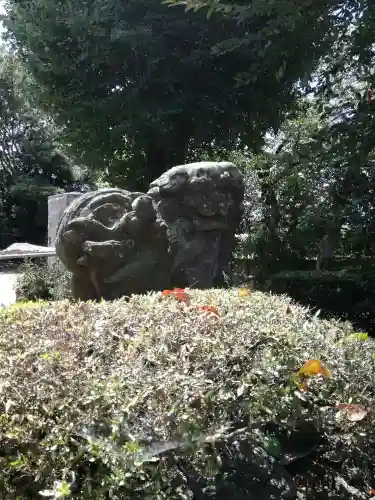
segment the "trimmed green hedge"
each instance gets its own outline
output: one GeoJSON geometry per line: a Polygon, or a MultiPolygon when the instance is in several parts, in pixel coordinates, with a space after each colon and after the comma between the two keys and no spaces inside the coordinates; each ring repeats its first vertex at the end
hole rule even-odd
{"type": "Polygon", "coordinates": [[[0,310],[0,498],[6,500],[35,500],[39,498],[82,500],[282,500],[291,499],[320,500],[366,498],[365,493],[375,486],[375,431],[373,409],[375,405],[375,342],[352,329],[351,324],[316,318],[288,298],[240,289],[180,292],[176,295],[157,293],[109,302],[93,303],[45,302],[19,304],[0,310]]]}

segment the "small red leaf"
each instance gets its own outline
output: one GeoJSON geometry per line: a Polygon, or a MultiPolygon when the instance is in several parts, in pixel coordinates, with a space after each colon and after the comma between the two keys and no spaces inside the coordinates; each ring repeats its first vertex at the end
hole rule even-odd
{"type": "Polygon", "coordinates": [[[215,316],[216,318],[220,318],[220,314],[217,309],[216,307],[212,306],[202,305],[204,306],[197,306],[198,309],[207,314],[215,316]]]}
{"type": "Polygon", "coordinates": [[[189,298],[185,291],[185,289],[177,288],[172,289],[174,290],[165,290],[161,292],[162,296],[166,297],[170,296],[177,300],[186,303],[184,304],[188,304],[189,300],[189,298]]]}

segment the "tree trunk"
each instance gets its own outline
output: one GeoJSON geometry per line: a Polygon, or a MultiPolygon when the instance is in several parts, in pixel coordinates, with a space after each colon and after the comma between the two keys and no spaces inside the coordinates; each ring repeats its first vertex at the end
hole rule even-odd
{"type": "Polygon", "coordinates": [[[176,130],[175,134],[150,134],[147,141],[146,152],[146,163],[145,167],[149,178],[149,182],[157,178],[170,168],[177,165],[184,164],[186,159],[187,151],[187,145],[190,137],[188,136],[180,130],[176,130]]]}

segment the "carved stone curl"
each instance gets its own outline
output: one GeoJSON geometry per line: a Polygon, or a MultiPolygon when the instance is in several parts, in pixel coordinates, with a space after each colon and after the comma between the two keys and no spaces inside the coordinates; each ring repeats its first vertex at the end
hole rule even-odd
{"type": "Polygon", "coordinates": [[[168,227],[173,256],[172,278],[174,282],[180,286],[189,286],[199,288],[207,288],[222,284],[225,275],[228,271],[229,259],[235,243],[235,232],[241,220],[244,191],[243,178],[236,166],[228,162],[201,162],[175,167],[169,170],[159,178],[151,183],[148,194],[155,200],[158,212],[168,227]]]}
{"type": "Polygon", "coordinates": [[[168,288],[172,286],[206,288],[221,284],[228,269],[228,264],[235,240],[234,236],[242,215],[242,203],[244,190],[242,176],[233,163],[201,162],[193,164],[174,167],[152,183],[147,194],[135,193],[119,189],[104,189],[88,193],[73,202],[65,212],[57,230],[56,253],[73,276],[72,281],[73,296],[82,300],[99,298],[114,299],[124,295],[168,288]]]}
{"type": "Polygon", "coordinates": [[[68,270],[72,272],[72,295],[82,300],[96,299],[102,297],[109,300],[134,293],[141,293],[147,290],[157,290],[170,284],[170,253],[166,224],[158,217],[151,197],[141,193],[133,193],[119,189],[104,189],[88,193],[73,202],[66,210],[57,230],[56,253],[68,270]]]}

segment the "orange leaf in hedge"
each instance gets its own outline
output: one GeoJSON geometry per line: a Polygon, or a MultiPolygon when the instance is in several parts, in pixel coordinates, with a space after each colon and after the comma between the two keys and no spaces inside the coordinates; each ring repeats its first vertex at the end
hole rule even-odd
{"type": "Polygon", "coordinates": [[[342,403],[344,404],[339,404],[335,406],[340,410],[340,413],[343,412],[347,418],[349,420],[353,422],[361,421],[362,420],[367,416],[368,412],[366,408],[363,405],[359,404],[350,404],[342,403]]]}
{"type": "Polygon", "coordinates": [[[324,376],[325,377],[329,377],[330,375],[330,371],[325,368],[319,360],[308,360],[300,369],[298,373],[299,376],[304,377],[312,377],[320,374],[324,376]]]}
{"type": "Polygon", "coordinates": [[[166,297],[170,296],[177,300],[186,303],[184,304],[188,304],[189,300],[189,298],[187,294],[184,289],[179,288],[175,288],[172,290],[165,290],[161,292],[162,296],[166,297]]]}
{"type": "Polygon", "coordinates": [[[217,308],[213,306],[204,305],[202,306],[197,306],[197,308],[203,312],[214,316],[219,319],[220,318],[220,314],[217,309],[217,308]]]}

